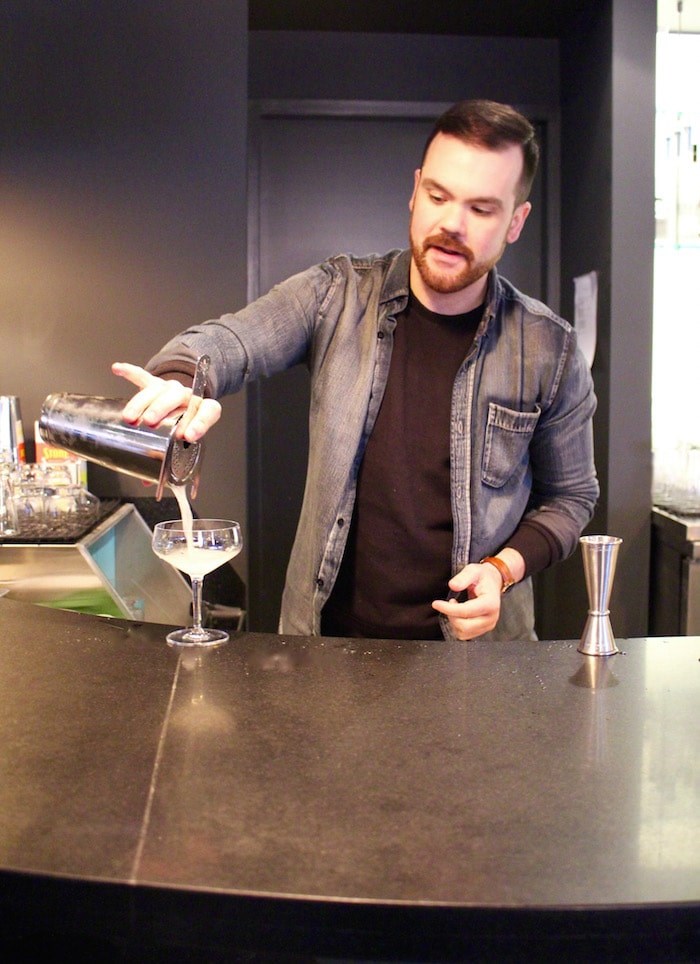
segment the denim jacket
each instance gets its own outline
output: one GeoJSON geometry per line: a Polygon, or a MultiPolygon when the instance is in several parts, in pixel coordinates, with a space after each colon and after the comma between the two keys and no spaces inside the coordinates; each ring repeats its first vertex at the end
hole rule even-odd
{"type": "MultiPolygon", "coordinates": [[[[217,398],[240,390],[247,382],[304,363],[311,376],[310,436],[306,487],[283,595],[279,632],[308,635],[320,633],[320,615],[338,572],[353,510],[358,469],[381,402],[389,370],[396,317],[408,303],[410,251],[393,251],[383,256],[336,256],[288,279],[242,310],[188,329],[166,345],[149,363],[149,370],[161,373],[186,366],[203,351],[211,356],[210,391],[217,398]]],[[[591,516],[599,493],[593,458],[592,416],[596,405],[590,371],[577,347],[574,329],[543,304],[520,293],[493,268],[489,276],[486,308],[473,344],[457,374],[454,385],[450,431],[453,526],[452,572],[502,548],[525,515],[534,517],[554,535],[568,556],[575,550],[578,537],[591,516]]],[[[531,580],[526,579],[503,596],[500,621],[488,639],[535,639],[531,580]]],[[[446,620],[441,621],[445,637],[453,638],[446,620]]]]}

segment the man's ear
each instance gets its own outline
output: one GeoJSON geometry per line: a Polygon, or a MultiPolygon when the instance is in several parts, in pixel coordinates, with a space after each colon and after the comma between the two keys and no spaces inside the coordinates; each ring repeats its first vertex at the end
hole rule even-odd
{"type": "Polygon", "coordinates": [[[516,207],[506,236],[507,243],[513,243],[518,240],[526,220],[532,208],[531,202],[527,201],[516,207]]]}

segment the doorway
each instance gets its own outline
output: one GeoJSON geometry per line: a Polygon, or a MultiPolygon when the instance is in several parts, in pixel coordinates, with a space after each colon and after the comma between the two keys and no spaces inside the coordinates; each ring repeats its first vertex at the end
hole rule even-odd
{"type": "MultiPolygon", "coordinates": [[[[322,102],[278,102],[251,105],[249,197],[249,301],[288,276],[341,251],[361,255],[407,247],[408,205],[414,174],[434,118],[449,104],[426,104],[322,102]]],[[[275,633],[287,563],[294,537],[304,489],[308,435],[309,379],[305,368],[299,367],[248,387],[248,460],[249,630],[275,633]]],[[[547,120],[536,119],[543,157],[531,197],[533,209],[519,243],[508,248],[499,266],[503,274],[529,294],[551,303],[555,291],[552,249],[552,170],[548,170],[547,120]]]]}

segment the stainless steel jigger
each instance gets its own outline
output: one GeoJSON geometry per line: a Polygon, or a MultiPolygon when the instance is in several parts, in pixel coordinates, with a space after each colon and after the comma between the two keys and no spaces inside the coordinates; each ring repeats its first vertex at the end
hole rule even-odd
{"type": "Polygon", "coordinates": [[[615,572],[618,552],[622,539],[618,537],[603,535],[589,535],[580,538],[583,560],[585,579],[589,603],[588,614],[578,651],[586,655],[595,656],[608,656],[619,652],[613,635],[608,606],[615,572]]]}

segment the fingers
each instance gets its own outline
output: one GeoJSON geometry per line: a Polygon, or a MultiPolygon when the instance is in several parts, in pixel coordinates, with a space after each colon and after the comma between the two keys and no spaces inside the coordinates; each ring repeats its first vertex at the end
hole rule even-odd
{"type": "Polygon", "coordinates": [[[155,377],[141,367],[132,364],[116,362],[112,364],[111,369],[114,374],[124,378],[131,382],[139,388],[143,388],[151,382],[155,377]]]}
{"type": "Polygon", "coordinates": [[[191,396],[191,390],[175,380],[163,379],[153,375],[142,368],[126,363],[114,363],[111,368],[113,373],[128,380],[140,390],[129,399],[122,412],[123,419],[131,424],[143,423],[151,427],[157,427],[166,417],[179,415],[184,411],[191,396]]]}
{"type": "Polygon", "coordinates": [[[455,599],[449,600],[436,600],[432,602],[432,607],[447,618],[451,628],[457,639],[466,640],[477,638],[495,627],[500,613],[500,599],[493,600],[483,597],[477,597],[461,603],[455,599]]]}
{"type": "Polygon", "coordinates": [[[181,414],[185,409],[191,395],[191,390],[174,380],[167,380],[152,377],[152,380],[128,401],[123,411],[124,420],[134,423],[140,422],[153,427],[157,426],[167,417],[181,414]]]}
{"type": "Polygon", "coordinates": [[[190,442],[196,442],[219,420],[222,411],[220,403],[213,399],[203,399],[195,413],[186,425],[176,427],[176,436],[190,442]]]}
{"type": "Polygon", "coordinates": [[[464,640],[473,639],[493,629],[497,622],[500,614],[501,598],[498,571],[495,580],[487,570],[493,568],[471,563],[454,576],[448,584],[453,598],[434,600],[432,607],[447,618],[457,639],[464,640]]]}
{"type": "MultiPolygon", "coordinates": [[[[176,380],[164,379],[153,375],[144,369],[128,363],[113,363],[112,372],[130,382],[140,390],[127,401],[122,412],[123,419],[132,424],[142,423],[151,427],[157,427],[165,418],[181,416],[186,410],[192,395],[191,389],[184,386],[176,380]]],[[[178,425],[175,431],[176,437],[192,443],[200,440],[205,433],[220,419],[222,410],[219,402],[214,399],[202,399],[193,415],[188,421],[178,425]]]]}
{"type": "Polygon", "coordinates": [[[112,372],[116,375],[124,378],[140,389],[127,403],[123,409],[122,416],[126,421],[135,424],[142,421],[147,425],[156,426],[167,416],[186,403],[186,391],[182,385],[158,378],[139,366],[118,362],[112,364],[112,372]]]}

